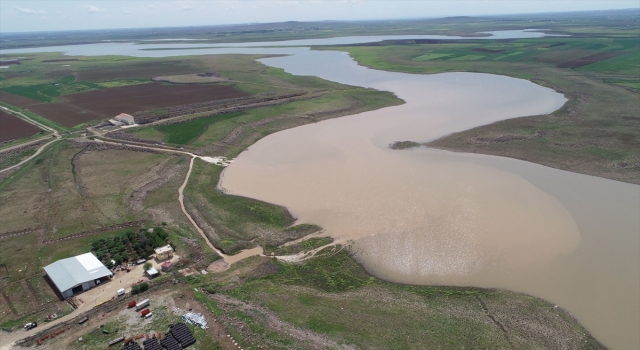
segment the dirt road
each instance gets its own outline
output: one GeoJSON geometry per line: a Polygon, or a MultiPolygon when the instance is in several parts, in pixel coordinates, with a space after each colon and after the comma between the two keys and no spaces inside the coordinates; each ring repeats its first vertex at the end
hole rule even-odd
{"type": "MultiPolygon", "coordinates": [[[[46,126],[38,122],[31,119],[27,116],[22,113],[0,106],[4,110],[46,131],[51,132],[54,137],[52,141],[44,144],[32,155],[18,163],[9,167],[0,170],[0,173],[5,172],[20,166],[24,164],[38,156],[45,149],[50,145],[60,140],[61,138],[60,134],[54,129],[46,126]]],[[[44,138],[36,140],[17,145],[3,150],[4,151],[30,144],[38,141],[44,139],[44,138]]]]}

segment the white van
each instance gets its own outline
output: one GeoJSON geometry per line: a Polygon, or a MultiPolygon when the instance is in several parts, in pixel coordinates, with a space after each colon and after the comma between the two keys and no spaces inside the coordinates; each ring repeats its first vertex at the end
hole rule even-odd
{"type": "Polygon", "coordinates": [[[123,287],[121,290],[120,288],[117,292],[117,296],[121,296],[125,295],[125,290],[123,287]]]}

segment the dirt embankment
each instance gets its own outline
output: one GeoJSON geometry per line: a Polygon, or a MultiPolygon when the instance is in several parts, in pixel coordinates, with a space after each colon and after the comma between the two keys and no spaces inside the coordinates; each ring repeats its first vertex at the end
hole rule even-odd
{"type": "Polygon", "coordinates": [[[185,164],[177,164],[170,166],[166,166],[167,161],[155,165],[150,171],[157,174],[157,178],[147,183],[141,187],[133,191],[133,192],[128,199],[128,206],[132,211],[137,212],[143,210],[144,208],[143,204],[148,195],[149,195],[173,179],[174,179],[186,168],[185,164]]]}

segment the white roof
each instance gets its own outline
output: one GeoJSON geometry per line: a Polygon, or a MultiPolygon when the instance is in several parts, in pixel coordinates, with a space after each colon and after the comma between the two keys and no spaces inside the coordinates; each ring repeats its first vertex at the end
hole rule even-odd
{"type": "Polygon", "coordinates": [[[118,115],[113,119],[120,120],[124,120],[132,124],[134,123],[134,117],[130,115],[125,113],[122,113],[118,115]]]}
{"type": "Polygon", "coordinates": [[[173,249],[170,244],[165,246],[159,247],[155,249],[156,254],[160,254],[165,252],[172,251],[173,249]]]}
{"type": "Polygon", "coordinates": [[[155,268],[151,267],[153,268],[148,269],[146,272],[150,275],[158,274],[158,272],[155,268]]]}
{"type": "Polygon", "coordinates": [[[44,267],[48,275],[61,292],[68,290],[83,283],[99,279],[106,276],[110,276],[111,272],[91,253],[87,253],[74,257],[60,260],[44,267]]]}

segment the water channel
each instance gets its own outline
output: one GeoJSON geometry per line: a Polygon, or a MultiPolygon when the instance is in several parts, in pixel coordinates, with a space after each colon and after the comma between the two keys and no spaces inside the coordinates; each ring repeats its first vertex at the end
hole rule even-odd
{"type": "MultiPolygon", "coordinates": [[[[487,74],[455,73],[416,75],[378,71],[359,66],[345,52],[317,51],[282,43],[260,43],[268,48],[239,44],[160,44],[111,43],[12,50],[0,50],[1,54],[60,51],[72,55],[124,55],[154,57],[232,53],[289,55],[259,60],[297,75],[311,75],[345,84],[391,91],[404,100],[406,104],[289,129],[266,137],[241,154],[227,170],[221,185],[231,192],[286,206],[301,222],[322,225],[328,234],[342,242],[353,241],[358,259],[375,275],[391,281],[416,284],[438,284],[505,288],[542,297],[567,309],[605,345],[614,348],[640,348],[640,201],[640,186],[558,170],[527,162],[500,157],[455,153],[425,148],[395,151],[387,146],[397,140],[425,141],[503,119],[549,113],[561,107],[567,99],[554,91],[523,80],[487,74]]],[[[356,43],[360,38],[319,39],[321,44],[356,43]]],[[[314,45],[313,41],[295,41],[292,45],[314,45]]],[[[502,35],[517,38],[517,32],[502,35]]],[[[541,35],[536,32],[523,32],[527,35],[541,35]]],[[[377,42],[380,37],[364,38],[377,42]]],[[[429,39],[435,36],[410,36],[429,39]]]]}

